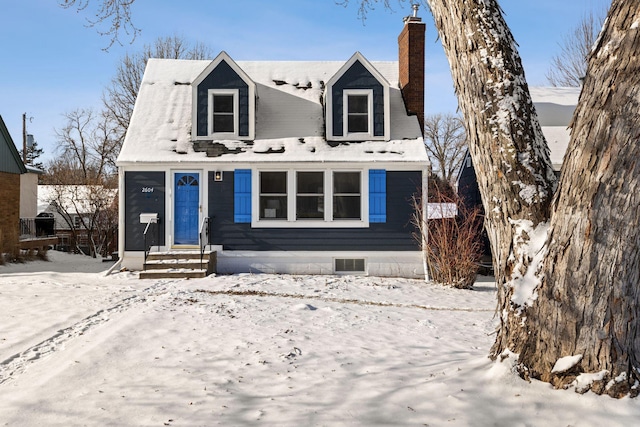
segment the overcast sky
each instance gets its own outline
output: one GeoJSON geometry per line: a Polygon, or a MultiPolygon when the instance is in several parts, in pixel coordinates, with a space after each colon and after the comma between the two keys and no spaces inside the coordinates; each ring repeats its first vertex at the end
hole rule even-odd
{"type": "MultiPolygon", "coordinates": [[[[369,13],[364,23],[358,16],[357,0],[351,0],[347,7],[336,4],[336,0],[136,0],[133,9],[134,24],[143,31],[133,43],[124,36],[124,46],[115,45],[105,52],[110,40],[85,24],[92,10],[79,12],[59,8],[57,0],[16,0],[3,2],[0,35],[3,55],[0,61],[0,112],[18,148],[22,148],[22,113],[28,114],[27,130],[44,150],[44,161],[56,155],[56,139],[55,130],[64,127],[63,113],[80,108],[100,108],[102,92],[113,76],[120,58],[127,52],[136,52],[159,37],[177,35],[192,43],[201,42],[210,47],[214,55],[224,50],[235,60],[347,60],[358,50],[369,60],[397,60],[397,36],[403,27],[402,18],[411,13],[409,2],[395,4],[392,11],[379,7],[369,13]]],[[[545,85],[550,60],[559,50],[558,44],[589,10],[604,11],[610,2],[605,0],[501,0],[501,5],[519,47],[529,85],[545,85]]],[[[447,62],[428,11],[422,6],[419,14],[427,24],[426,63],[426,113],[454,113],[457,107],[447,62]]]]}

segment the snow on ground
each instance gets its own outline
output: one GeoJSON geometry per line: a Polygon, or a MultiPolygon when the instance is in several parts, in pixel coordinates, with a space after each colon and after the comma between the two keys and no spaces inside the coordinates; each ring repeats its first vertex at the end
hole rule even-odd
{"type": "Polygon", "coordinates": [[[139,280],[136,273],[125,272],[104,276],[111,264],[76,255],[50,252],[52,261],[0,266],[0,425],[15,426],[230,426],[253,425],[284,426],[423,426],[632,426],[640,416],[640,400],[612,398],[551,389],[546,383],[525,382],[511,372],[508,363],[493,363],[486,357],[493,340],[496,289],[490,281],[479,282],[472,291],[445,288],[415,280],[349,276],[230,275],[194,280],[139,280]]]}

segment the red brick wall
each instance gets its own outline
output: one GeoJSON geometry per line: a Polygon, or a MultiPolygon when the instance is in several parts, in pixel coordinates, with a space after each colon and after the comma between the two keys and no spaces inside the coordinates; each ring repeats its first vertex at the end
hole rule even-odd
{"type": "Polygon", "coordinates": [[[424,130],[424,91],[425,69],[425,31],[426,27],[420,18],[408,18],[405,22],[404,27],[398,38],[399,52],[399,81],[405,104],[409,113],[417,115],[422,133],[424,130]]]}
{"type": "Polygon", "coordinates": [[[6,249],[17,242],[19,231],[20,186],[20,175],[3,172],[0,172],[0,238],[6,249]]]}

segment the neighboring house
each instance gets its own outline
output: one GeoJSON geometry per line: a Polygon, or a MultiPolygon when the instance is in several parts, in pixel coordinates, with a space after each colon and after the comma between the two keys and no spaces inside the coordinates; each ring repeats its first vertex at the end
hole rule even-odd
{"type": "Polygon", "coordinates": [[[424,192],[429,164],[422,136],[424,112],[424,23],[416,16],[407,18],[399,39],[399,62],[371,62],[358,52],[346,61],[287,62],[263,61],[236,61],[223,51],[212,61],[149,59],[118,163],[120,179],[120,255],[124,268],[142,269],[145,247],[143,234],[149,214],[158,215],[158,243],[154,250],[187,250],[200,247],[200,230],[209,222],[210,234],[204,245],[217,253],[217,271],[222,273],[245,272],[270,272],[324,274],[351,272],[390,276],[424,277],[420,244],[413,236],[411,196],[424,192]]]}
{"type": "MultiPolygon", "coordinates": [[[[67,251],[75,251],[80,250],[86,254],[90,253],[89,229],[94,233],[94,241],[99,242],[103,233],[107,232],[102,216],[97,216],[96,211],[107,212],[112,206],[116,200],[117,190],[105,189],[101,186],[75,185],[39,185],[38,190],[38,220],[52,219],[51,223],[53,234],[59,238],[58,248],[67,251]]],[[[112,247],[106,253],[115,249],[115,240],[112,247]]]]}
{"type": "Polygon", "coordinates": [[[29,165],[25,165],[27,173],[21,175],[20,184],[20,219],[31,219],[35,218],[37,214],[38,196],[38,177],[44,173],[42,170],[29,165]]]}
{"type": "MultiPolygon", "coordinates": [[[[542,130],[550,150],[550,157],[555,174],[559,175],[565,153],[570,140],[570,131],[568,127],[570,123],[577,104],[581,88],[539,87],[531,87],[530,92],[542,130]]],[[[474,169],[469,152],[467,152],[460,171],[457,186],[459,195],[467,207],[481,206],[482,202],[474,169]]],[[[485,254],[491,254],[487,239],[485,239],[485,254]]]]}
{"type": "Polygon", "coordinates": [[[35,237],[40,237],[49,236],[46,229],[42,227],[43,223],[42,220],[36,218],[38,211],[38,179],[44,172],[39,169],[29,165],[25,165],[27,173],[20,175],[20,240],[31,239],[35,237]]]}
{"type": "Polygon", "coordinates": [[[20,228],[20,187],[21,175],[27,172],[14,143],[1,116],[0,117],[0,232],[0,251],[8,250],[15,247],[19,240],[20,228]]]}

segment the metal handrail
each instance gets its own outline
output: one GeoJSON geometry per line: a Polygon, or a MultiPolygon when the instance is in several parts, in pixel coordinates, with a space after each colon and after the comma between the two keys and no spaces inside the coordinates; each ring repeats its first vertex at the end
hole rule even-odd
{"type": "Polygon", "coordinates": [[[208,217],[203,218],[199,233],[200,258],[200,266],[202,266],[204,256],[204,252],[205,248],[209,241],[210,235],[210,218],[208,217]]]}
{"type": "Polygon", "coordinates": [[[158,238],[158,231],[157,222],[149,221],[146,226],[143,234],[144,236],[144,257],[143,270],[146,270],[146,261],[150,252],[150,249],[152,245],[147,245],[147,235],[151,224],[155,224],[156,225],[155,230],[155,240],[152,241],[152,243],[157,242],[158,238]]]}

